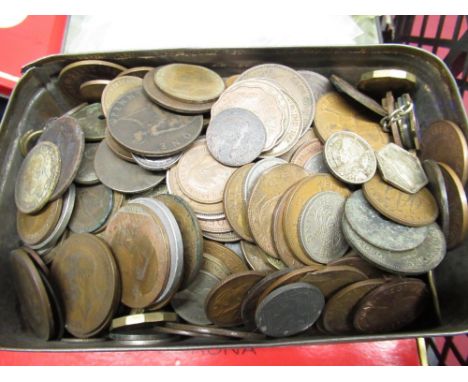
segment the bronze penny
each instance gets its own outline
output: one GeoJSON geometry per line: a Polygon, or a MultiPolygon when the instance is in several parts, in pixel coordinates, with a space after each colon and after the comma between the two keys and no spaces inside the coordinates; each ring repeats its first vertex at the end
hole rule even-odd
{"type": "Polygon", "coordinates": [[[442,172],[446,187],[449,206],[449,233],[447,243],[447,248],[450,249],[454,248],[462,243],[468,232],[468,213],[467,198],[462,183],[454,170],[447,165],[439,162],[439,167],[442,172]]]}
{"type": "Polygon", "coordinates": [[[224,192],[224,205],[226,217],[235,232],[244,240],[252,242],[253,240],[248,221],[247,206],[244,200],[242,192],[247,174],[254,164],[248,164],[239,168],[231,175],[226,184],[224,192]]]}
{"type": "Polygon", "coordinates": [[[241,239],[235,232],[221,233],[213,233],[203,232],[203,236],[207,239],[213,241],[224,243],[231,243],[240,241],[241,239]]]}
{"type": "Polygon", "coordinates": [[[268,263],[268,255],[260,248],[256,245],[245,241],[241,241],[241,248],[245,259],[252,270],[267,272],[271,272],[275,270],[272,264],[268,263]]]}
{"type": "Polygon", "coordinates": [[[371,264],[358,255],[358,253],[354,250],[350,250],[351,255],[346,255],[341,258],[328,263],[329,266],[350,266],[359,270],[366,275],[370,279],[383,277],[387,274],[385,272],[375,267],[371,264]]]}
{"type": "Polygon", "coordinates": [[[227,219],[209,220],[199,219],[199,224],[202,231],[206,233],[225,233],[232,232],[233,230],[227,219]]]}
{"type": "Polygon", "coordinates": [[[294,146],[287,152],[279,156],[279,158],[283,159],[289,162],[290,162],[292,157],[298,149],[307,143],[312,143],[316,139],[318,139],[317,134],[316,136],[315,131],[313,128],[309,128],[302,136],[294,146]]]}
{"type": "Polygon", "coordinates": [[[468,178],[468,146],[464,135],[461,129],[453,122],[446,120],[441,120],[432,124],[424,132],[422,139],[422,149],[421,153],[422,159],[431,159],[435,161],[444,163],[453,169],[464,185],[468,178]]]}
{"type": "Polygon", "coordinates": [[[106,125],[106,120],[102,110],[102,107],[100,103],[93,103],[77,110],[77,111],[69,115],[74,118],[78,121],[80,127],[84,134],[86,142],[87,141],[95,142],[103,139],[107,130],[106,125]]]}
{"type": "Polygon", "coordinates": [[[116,305],[114,301],[118,301],[120,290],[120,282],[119,271],[109,247],[100,239],[90,234],[85,233],[71,235],[60,248],[52,264],[51,272],[54,283],[57,287],[64,305],[66,329],[73,335],[80,338],[92,337],[101,331],[108,323],[112,317],[116,305]]]}
{"type": "Polygon", "coordinates": [[[194,279],[198,273],[202,264],[203,248],[203,239],[200,227],[195,214],[189,204],[184,200],[182,198],[175,195],[164,194],[153,197],[155,199],[161,201],[168,207],[174,216],[181,231],[184,251],[184,268],[181,287],[184,288],[188,286],[194,279]]]}
{"type": "Polygon", "coordinates": [[[61,211],[62,211],[63,199],[59,198],[54,201],[49,203],[37,213],[33,215],[29,214],[25,214],[19,211],[17,213],[17,231],[20,238],[25,244],[30,245],[38,244],[47,238],[52,232],[56,226],[60,217],[61,211]]]}
{"type": "Polygon", "coordinates": [[[118,74],[117,77],[126,76],[132,76],[137,77],[142,79],[150,70],[155,69],[152,67],[146,66],[142,66],[140,67],[135,67],[127,69],[118,74]]]}
{"type": "Polygon", "coordinates": [[[50,273],[49,269],[44,261],[39,255],[37,252],[32,249],[28,247],[22,247],[21,250],[24,250],[28,255],[43,275],[48,278],[50,277],[50,273]]]}
{"type": "Polygon", "coordinates": [[[96,231],[105,223],[113,208],[113,194],[112,190],[101,184],[98,185],[82,187],[76,187],[76,196],[75,203],[71,218],[68,224],[69,229],[75,233],[90,233],[96,231]]]}
{"type": "Polygon", "coordinates": [[[204,240],[203,246],[204,248],[204,252],[213,256],[217,258],[223,262],[227,267],[231,273],[236,273],[241,272],[249,270],[248,269],[242,260],[233,251],[221,244],[213,241],[208,240],[204,240]]]}
{"type": "Polygon", "coordinates": [[[50,142],[55,144],[60,150],[61,162],[61,166],[59,179],[55,189],[50,199],[54,200],[61,196],[68,188],[75,178],[81,163],[85,146],[84,135],[78,124],[77,120],[71,117],[64,116],[56,119],[49,120],[41,137],[39,142],[50,142]]]}
{"type": "Polygon", "coordinates": [[[110,82],[109,80],[101,80],[93,80],[87,81],[81,84],[79,90],[81,98],[82,99],[88,102],[97,102],[101,100],[101,97],[105,88],[110,82]]]}
{"type": "Polygon", "coordinates": [[[103,225],[92,233],[97,234],[103,232],[107,226],[108,223],[113,215],[115,215],[120,208],[121,208],[125,201],[125,197],[124,194],[114,191],[113,192],[113,204],[112,209],[109,215],[103,225]]]}
{"type": "Polygon", "coordinates": [[[207,253],[203,253],[203,264],[201,269],[206,272],[216,277],[217,279],[222,280],[229,276],[232,273],[229,269],[225,264],[225,263],[216,257],[211,255],[207,253]]]}
{"type": "Polygon", "coordinates": [[[12,251],[10,258],[12,272],[15,290],[19,300],[21,313],[24,322],[37,338],[44,340],[49,340],[53,335],[55,328],[51,303],[47,291],[41,278],[39,272],[33,262],[24,250],[19,249],[12,251]]]}
{"type": "Polygon", "coordinates": [[[94,160],[97,149],[99,145],[98,143],[86,143],[81,163],[76,176],[74,180],[75,183],[86,185],[92,185],[100,182],[94,169],[94,160]]]}
{"type": "Polygon", "coordinates": [[[409,226],[421,226],[428,225],[436,220],[438,215],[438,207],[434,198],[428,189],[424,188],[414,194],[408,194],[384,182],[380,175],[377,172],[372,179],[363,185],[363,189],[364,195],[369,203],[382,214],[389,219],[398,223],[409,226]]]}
{"type": "Polygon", "coordinates": [[[209,294],[206,299],[205,310],[208,317],[215,325],[222,327],[230,327],[242,324],[241,309],[241,305],[244,298],[250,288],[264,277],[266,273],[255,271],[248,271],[231,275],[219,283],[209,294]]]}
{"type": "Polygon", "coordinates": [[[114,103],[123,95],[129,91],[136,89],[142,88],[142,79],[135,76],[118,76],[109,83],[104,90],[102,94],[102,111],[107,118],[114,103]]]}
{"type": "Polygon", "coordinates": [[[133,158],[132,153],[123,146],[118,143],[110,134],[108,130],[106,130],[105,133],[105,137],[104,141],[114,154],[121,159],[122,159],[128,162],[135,163],[136,163],[135,159],[133,158]]]}
{"type": "Polygon", "coordinates": [[[371,279],[354,283],[340,290],[331,297],[326,304],[323,312],[322,319],[325,330],[333,334],[345,334],[354,332],[353,319],[354,308],[365,295],[386,282],[382,279],[371,279]]]}
{"type": "Polygon", "coordinates": [[[171,335],[188,337],[205,338],[213,340],[214,339],[219,339],[220,337],[216,335],[209,334],[197,332],[191,330],[183,329],[176,327],[170,327],[165,325],[163,326],[156,326],[152,328],[153,331],[164,334],[171,335]]]}
{"type": "Polygon", "coordinates": [[[369,333],[383,333],[395,331],[401,329],[415,321],[421,314],[425,308],[428,301],[429,293],[428,289],[425,283],[419,279],[409,278],[399,279],[384,284],[378,287],[365,296],[359,303],[355,310],[353,322],[354,327],[360,332],[369,333]]]}
{"type": "Polygon", "coordinates": [[[273,257],[278,258],[272,235],[273,217],[274,210],[282,194],[291,186],[303,178],[307,176],[306,171],[300,167],[292,164],[284,164],[273,167],[262,174],[253,188],[249,201],[248,208],[248,218],[252,234],[257,244],[269,255],[273,257]]]}
{"type": "Polygon", "coordinates": [[[61,302],[57,292],[54,288],[49,278],[51,276],[47,276],[42,272],[38,272],[41,278],[48,295],[51,305],[53,315],[54,325],[54,331],[51,337],[55,340],[59,340],[63,337],[65,330],[65,323],[64,310],[61,302]]]}
{"type": "Polygon", "coordinates": [[[324,147],[321,142],[317,139],[313,140],[313,141],[306,143],[299,147],[291,158],[289,162],[299,166],[304,167],[310,158],[324,151],[324,147]]]}
{"type": "Polygon", "coordinates": [[[224,337],[251,340],[261,340],[265,338],[262,334],[230,329],[218,328],[211,326],[203,326],[187,324],[175,323],[169,323],[169,322],[165,324],[165,327],[184,330],[190,331],[196,333],[205,334],[224,337]]]}
{"type": "Polygon", "coordinates": [[[147,208],[139,204],[130,204],[121,208],[112,218],[109,222],[106,231],[107,240],[116,258],[121,273],[122,283],[122,303],[133,308],[143,308],[155,302],[165,288],[169,276],[170,264],[171,259],[168,235],[160,219],[147,208]]]}
{"type": "Polygon", "coordinates": [[[203,120],[203,116],[182,116],[164,110],[150,101],[145,95],[142,89],[135,89],[126,93],[115,101],[109,113],[108,127],[114,139],[131,151],[137,154],[151,156],[167,156],[181,151],[195,141],[201,133],[203,120]]]}

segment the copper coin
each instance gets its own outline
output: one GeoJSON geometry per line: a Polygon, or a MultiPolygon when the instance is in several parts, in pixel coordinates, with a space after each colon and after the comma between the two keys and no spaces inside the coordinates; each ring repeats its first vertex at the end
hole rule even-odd
{"type": "Polygon", "coordinates": [[[444,163],[453,169],[464,185],[468,178],[468,149],[466,140],[462,130],[454,123],[443,119],[432,124],[424,132],[422,139],[422,152],[421,150],[422,159],[431,159],[435,161],[444,163]]]}
{"type": "Polygon", "coordinates": [[[199,223],[201,230],[205,233],[214,233],[216,234],[232,232],[233,230],[227,219],[221,219],[215,220],[211,219],[209,220],[199,219],[199,223]]]}
{"type": "Polygon", "coordinates": [[[468,213],[467,198],[462,183],[454,170],[444,163],[439,162],[439,167],[442,172],[447,192],[449,207],[449,233],[447,243],[448,249],[451,249],[461,244],[465,238],[468,232],[468,213]]]}
{"type": "Polygon", "coordinates": [[[353,325],[358,331],[366,333],[383,333],[395,331],[401,329],[415,321],[422,313],[428,301],[429,293],[428,289],[425,283],[418,279],[406,278],[392,281],[379,286],[364,297],[357,306],[354,314],[353,325]]]}
{"type": "Polygon", "coordinates": [[[54,331],[51,337],[55,340],[59,340],[63,337],[65,330],[65,322],[64,311],[61,300],[58,295],[58,291],[56,291],[49,279],[50,276],[46,276],[43,272],[38,272],[41,278],[48,295],[51,305],[54,323],[54,331]]]}
{"type": "Polygon", "coordinates": [[[116,307],[114,300],[118,301],[120,294],[120,283],[119,270],[109,247],[101,240],[90,234],[72,234],[60,248],[52,264],[51,272],[53,280],[57,287],[64,305],[66,328],[73,336],[82,338],[91,337],[101,331],[103,327],[109,322],[116,307]]]}
{"type": "Polygon", "coordinates": [[[225,264],[225,263],[216,257],[211,255],[207,253],[203,253],[203,264],[201,269],[206,272],[216,277],[217,279],[222,280],[227,277],[232,273],[229,269],[225,264]]]}
{"type": "Polygon", "coordinates": [[[105,142],[101,142],[96,153],[94,165],[97,176],[102,183],[115,191],[126,193],[135,193],[147,190],[155,186],[163,181],[164,175],[147,171],[137,165],[125,161],[114,155],[105,142]]]}
{"type": "Polygon", "coordinates": [[[106,120],[102,110],[102,107],[100,103],[93,103],[77,110],[77,111],[69,115],[74,118],[78,121],[78,122],[84,134],[86,141],[99,141],[103,139],[105,134],[106,128],[106,120]]]}
{"type": "Polygon", "coordinates": [[[204,250],[204,253],[207,253],[217,258],[223,262],[227,267],[231,273],[237,273],[249,270],[244,263],[234,252],[223,245],[209,240],[204,240],[203,246],[204,250]]]}
{"type": "Polygon", "coordinates": [[[246,241],[241,241],[241,247],[245,258],[248,264],[252,270],[260,271],[265,272],[271,272],[276,269],[268,262],[267,258],[269,257],[261,248],[254,244],[250,243],[246,241]]]}
{"type": "Polygon", "coordinates": [[[43,340],[49,340],[52,336],[55,329],[52,309],[50,300],[43,282],[37,269],[33,262],[25,251],[20,249],[12,251],[10,259],[14,285],[19,302],[23,321],[36,337],[43,340]]]}
{"type": "Polygon", "coordinates": [[[84,60],[82,61],[75,62],[66,66],[60,71],[59,80],[60,87],[66,91],[71,96],[75,98],[79,97],[80,93],[80,87],[85,81],[104,79],[111,79],[127,68],[120,65],[110,62],[98,60],[84,60]]]}
{"type": "Polygon", "coordinates": [[[276,252],[272,232],[274,210],[279,199],[284,192],[291,186],[306,176],[307,174],[304,169],[292,164],[285,164],[271,168],[261,175],[254,187],[248,205],[248,214],[249,224],[253,236],[257,244],[269,255],[276,258],[279,256],[276,252]]]}
{"type": "Polygon", "coordinates": [[[191,330],[183,329],[179,327],[170,327],[165,325],[163,326],[156,326],[152,328],[152,330],[158,333],[169,334],[179,336],[191,337],[212,339],[216,339],[220,338],[219,336],[215,335],[197,332],[191,330]]]}
{"type": "Polygon", "coordinates": [[[248,221],[247,206],[243,197],[243,188],[246,177],[249,171],[255,164],[248,164],[239,168],[231,175],[226,184],[224,191],[224,198],[223,198],[226,217],[235,232],[244,240],[252,242],[253,240],[248,221]]]}
{"type": "Polygon", "coordinates": [[[364,296],[379,286],[386,282],[382,279],[371,279],[354,283],[340,290],[331,297],[327,302],[324,309],[322,319],[326,331],[335,334],[342,334],[351,333],[354,331],[353,320],[353,315],[355,307],[364,296]]]}
{"type": "Polygon", "coordinates": [[[143,78],[150,70],[154,69],[153,67],[145,66],[140,66],[142,67],[137,67],[129,68],[123,71],[117,75],[117,77],[126,76],[132,76],[140,78],[143,78]]]}
{"type": "Polygon", "coordinates": [[[52,232],[56,226],[60,217],[61,211],[62,211],[63,199],[59,198],[54,201],[49,203],[37,213],[33,215],[29,214],[25,214],[19,211],[17,213],[17,231],[20,238],[26,245],[33,245],[39,243],[47,238],[52,232]]]}
{"type": "Polygon", "coordinates": [[[121,96],[130,91],[136,89],[142,89],[142,79],[135,76],[118,76],[111,81],[105,88],[102,94],[102,111],[107,118],[113,105],[121,96]]]}
{"type": "Polygon", "coordinates": [[[384,182],[380,175],[377,172],[372,179],[363,185],[363,189],[364,195],[369,203],[378,211],[389,219],[401,224],[409,226],[422,226],[427,225],[435,221],[438,215],[438,207],[434,198],[428,189],[424,188],[414,194],[407,194],[384,182]]]}
{"type": "Polygon", "coordinates": [[[80,95],[82,99],[88,102],[97,102],[101,100],[101,97],[105,88],[110,82],[109,80],[101,80],[93,80],[87,81],[81,84],[79,90],[80,95]]]}
{"type": "Polygon", "coordinates": [[[114,154],[121,159],[122,159],[128,162],[135,163],[136,163],[136,161],[133,156],[131,152],[123,146],[118,143],[110,134],[109,130],[105,130],[105,137],[104,141],[114,154]]]}
{"type": "Polygon", "coordinates": [[[133,152],[141,155],[156,156],[167,156],[181,151],[195,141],[201,133],[203,119],[202,116],[183,116],[168,112],[151,102],[145,95],[142,89],[135,89],[126,93],[115,101],[109,113],[108,127],[114,139],[133,152]]]}
{"type": "Polygon", "coordinates": [[[94,160],[97,149],[99,145],[98,143],[86,143],[81,163],[76,176],[74,180],[75,183],[86,185],[92,185],[100,182],[94,169],[94,160]]]}
{"type": "Polygon", "coordinates": [[[240,77],[240,74],[234,74],[236,75],[232,75],[226,78],[224,78],[225,87],[227,88],[234,84],[236,80],[240,77]]]}
{"type": "Polygon", "coordinates": [[[108,223],[113,215],[115,215],[120,208],[121,208],[125,201],[125,197],[124,194],[114,191],[113,192],[113,204],[112,209],[109,215],[103,225],[92,233],[97,234],[103,232],[107,226],[108,223]]]}
{"type": "Polygon", "coordinates": [[[164,194],[154,197],[154,198],[164,203],[170,210],[174,216],[181,231],[184,251],[184,268],[181,287],[185,288],[193,281],[201,267],[203,258],[203,239],[200,227],[195,214],[187,202],[181,198],[175,195],[164,194]]]}
{"type": "Polygon", "coordinates": [[[80,128],[76,119],[66,116],[48,121],[44,131],[39,142],[50,142],[55,144],[59,148],[61,159],[60,176],[56,187],[50,199],[54,200],[61,196],[68,188],[75,178],[81,163],[85,145],[84,139],[84,135],[80,128]]]}
{"type": "Polygon", "coordinates": [[[324,147],[318,139],[313,140],[304,144],[300,147],[299,147],[291,158],[290,163],[296,164],[299,166],[304,167],[309,159],[315,155],[319,153],[323,152],[324,147]]]}
{"type": "Polygon", "coordinates": [[[196,333],[205,334],[224,337],[244,339],[249,340],[259,340],[264,339],[264,336],[260,334],[237,330],[229,329],[218,328],[211,326],[203,326],[186,324],[176,323],[166,323],[164,327],[177,329],[190,331],[196,333]]]}
{"type": "Polygon", "coordinates": [[[205,308],[206,313],[211,322],[220,327],[230,327],[242,324],[241,312],[240,308],[243,300],[248,291],[251,287],[265,276],[264,272],[252,271],[248,271],[231,275],[219,283],[209,294],[206,299],[205,308]]]}
{"type": "Polygon", "coordinates": [[[380,278],[387,274],[383,271],[377,268],[359,256],[358,252],[352,249],[349,256],[348,254],[341,258],[328,263],[328,265],[333,266],[339,266],[343,265],[346,266],[350,266],[359,270],[363,273],[370,279],[375,278],[380,278]]]}
{"type": "Polygon", "coordinates": [[[318,139],[317,134],[316,136],[315,131],[313,128],[309,128],[301,137],[295,145],[287,152],[279,156],[279,158],[283,159],[286,161],[290,162],[292,157],[300,147],[307,143],[312,143],[316,139],[318,139]]]}
{"type": "Polygon", "coordinates": [[[22,247],[20,249],[25,251],[43,275],[48,278],[50,277],[50,271],[43,259],[40,256],[37,252],[32,249],[28,247],[22,247]]]}
{"type": "Polygon", "coordinates": [[[207,239],[213,241],[224,243],[228,243],[237,242],[241,240],[241,239],[235,232],[219,233],[213,233],[203,232],[203,236],[207,239]]]}

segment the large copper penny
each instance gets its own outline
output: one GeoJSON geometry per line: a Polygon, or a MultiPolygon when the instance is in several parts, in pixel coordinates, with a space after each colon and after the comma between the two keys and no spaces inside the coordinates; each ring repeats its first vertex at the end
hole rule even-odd
{"type": "Polygon", "coordinates": [[[15,189],[15,202],[19,211],[26,214],[30,214],[40,211],[50,199],[59,179],[61,166],[61,157],[59,148],[54,144],[50,142],[42,142],[34,147],[28,154],[21,165],[16,182],[15,189]]]}
{"type": "Polygon", "coordinates": [[[216,277],[217,279],[222,280],[227,277],[232,273],[223,261],[207,253],[203,253],[203,264],[201,269],[206,272],[216,277]]]}
{"type": "Polygon", "coordinates": [[[141,78],[134,76],[118,76],[109,83],[105,88],[102,94],[102,111],[107,118],[113,105],[121,96],[130,91],[135,89],[142,88],[142,84],[143,82],[141,78]]]}
{"type": "Polygon", "coordinates": [[[379,286],[364,297],[357,306],[354,314],[353,325],[358,331],[366,333],[383,333],[395,331],[401,329],[415,321],[423,311],[428,302],[429,292],[425,283],[418,279],[406,278],[392,281],[379,286]]]}
{"type": "Polygon", "coordinates": [[[438,215],[438,207],[434,198],[428,189],[424,188],[414,194],[409,194],[399,190],[392,186],[384,182],[380,175],[378,173],[368,182],[364,184],[363,189],[364,195],[369,203],[382,214],[391,220],[404,225],[413,226],[422,226],[427,225],[435,221],[438,215]]]}
{"type": "Polygon", "coordinates": [[[113,301],[118,300],[120,292],[120,282],[119,271],[109,247],[100,239],[90,234],[73,234],[63,243],[53,261],[51,271],[53,280],[57,286],[64,305],[66,328],[72,335],[82,338],[90,337],[98,333],[104,325],[108,323],[112,317],[113,311],[117,306],[113,301]]]}
{"type": "Polygon", "coordinates": [[[331,266],[335,266],[341,265],[350,266],[356,268],[366,275],[369,279],[376,278],[380,278],[385,276],[386,274],[385,272],[375,267],[371,264],[362,258],[358,252],[352,249],[348,254],[341,258],[327,264],[331,266]]]}
{"type": "Polygon", "coordinates": [[[231,275],[219,283],[209,294],[206,299],[205,310],[208,317],[215,325],[222,327],[236,326],[242,324],[241,309],[241,305],[244,298],[250,288],[264,277],[266,273],[255,271],[248,271],[231,275]]]}
{"type": "Polygon", "coordinates": [[[93,80],[87,81],[81,84],[79,90],[81,98],[82,99],[88,102],[95,102],[100,101],[103,92],[105,88],[110,82],[110,80],[101,80],[93,80]]]}
{"type": "Polygon", "coordinates": [[[439,167],[442,172],[446,187],[449,206],[449,233],[447,243],[448,249],[452,249],[462,243],[468,232],[468,213],[467,198],[462,183],[454,170],[444,163],[439,162],[439,167]]]}
{"type": "Polygon", "coordinates": [[[250,243],[246,241],[241,241],[241,247],[245,260],[252,270],[267,272],[271,272],[276,269],[268,262],[268,256],[261,248],[254,244],[250,243]]]}
{"type": "Polygon", "coordinates": [[[78,124],[77,120],[71,117],[64,116],[53,120],[49,120],[41,137],[39,142],[50,142],[55,144],[59,148],[61,159],[60,176],[56,187],[50,199],[54,200],[61,196],[68,188],[75,178],[81,163],[85,145],[84,135],[78,124]]]}
{"type": "Polygon", "coordinates": [[[264,336],[260,334],[245,331],[229,329],[219,328],[212,326],[202,326],[186,324],[176,323],[171,323],[169,322],[165,324],[166,327],[173,328],[190,331],[197,333],[223,337],[244,339],[251,340],[259,340],[264,339],[264,336]]]}
{"type": "Polygon", "coordinates": [[[217,234],[224,233],[233,232],[233,230],[227,219],[220,219],[216,220],[210,219],[209,220],[199,219],[199,223],[201,230],[205,233],[213,233],[217,234]]]}
{"type": "Polygon", "coordinates": [[[284,192],[289,188],[307,175],[304,169],[292,164],[285,164],[271,168],[261,175],[254,187],[248,205],[248,218],[252,234],[257,244],[268,254],[273,257],[278,258],[279,256],[276,251],[273,239],[272,231],[274,210],[279,199],[284,192]]]}
{"type": "Polygon", "coordinates": [[[106,120],[102,110],[102,107],[100,103],[94,103],[81,108],[70,114],[71,117],[75,118],[78,122],[80,127],[84,134],[86,141],[93,141],[91,142],[99,141],[103,139],[107,130],[106,125],[106,120]]]}
{"type": "Polygon", "coordinates": [[[108,129],[106,129],[105,133],[105,137],[104,141],[114,154],[121,159],[132,163],[136,163],[136,162],[131,152],[126,148],[117,142],[111,135],[108,129]]]}
{"type": "Polygon", "coordinates": [[[244,263],[234,252],[223,245],[209,240],[204,240],[203,246],[204,248],[204,252],[213,256],[217,258],[223,262],[227,267],[231,273],[237,273],[249,270],[244,263]]]}

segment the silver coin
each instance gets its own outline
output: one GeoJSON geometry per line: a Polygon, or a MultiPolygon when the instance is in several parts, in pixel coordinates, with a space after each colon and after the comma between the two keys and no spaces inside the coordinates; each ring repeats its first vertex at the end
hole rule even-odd
{"type": "Polygon", "coordinates": [[[228,242],[224,244],[227,248],[231,250],[239,257],[245,262],[245,258],[242,250],[240,242],[228,242]]]}
{"type": "Polygon", "coordinates": [[[288,163],[284,160],[279,158],[267,158],[261,160],[254,165],[249,171],[245,179],[243,187],[243,192],[244,202],[248,203],[252,191],[258,179],[265,171],[278,165],[284,164],[288,163]]]}
{"type": "Polygon", "coordinates": [[[393,143],[390,143],[386,145],[375,154],[377,159],[378,165],[383,178],[386,182],[403,191],[412,194],[416,193],[424,187],[429,182],[418,158],[399,146],[393,143]]]}
{"type": "Polygon", "coordinates": [[[364,240],[377,247],[391,251],[406,251],[418,247],[426,239],[428,232],[428,226],[416,227],[410,227],[402,225],[386,219],[375,210],[367,201],[361,189],[351,195],[347,200],[345,206],[345,214],[348,222],[356,233],[364,240]]]}
{"type": "Polygon", "coordinates": [[[365,259],[374,265],[388,272],[401,275],[416,275],[425,273],[433,269],[438,266],[445,256],[446,252],[446,242],[442,232],[436,223],[429,225],[427,238],[421,245],[411,250],[397,252],[385,250],[372,245],[363,239],[354,231],[344,215],[342,222],[342,227],[343,233],[350,246],[354,248],[365,259]]]}
{"type": "Polygon", "coordinates": [[[316,102],[325,94],[329,92],[334,92],[335,90],[333,86],[329,80],[324,76],[318,73],[311,71],[305,70],[301,70],[297,72],[305,79],[311,90],[315,98],[316,102]]]}
{"type": "Polygon", "coordinates": [[[226,109],[237,108],[241,108],[249,110],[259,118],[265,127],[266,135],[266,140],[263,151],[267,151],[273,148],[278,140],[284,133],[289,123],[290,115],[289,106],[283,91],[272,83],[264,80],[255,80],[238,81],[225,91],[211,109],[211,119],[226,109]]]}
{"type": "Polygon", "coordinates": [[[311,198],[305,205],[300,215],[299,228],[299,235],[302,246],[311,259],[317,262],[326,264],[343,256],[348,249],[348,245],[341,231],[341,222],[345,204],[345,198],[341,195],[335,192],[320,192],[311,198]]]}
{"type": "Polygon", "coordinates": [[[151,158],[142,156],[132,153],[132,156],[136,163],[143,168],[150,171],[159,171],[166,170],[175,165],[183,154],[182,152],[175,155],[167,157],[159,158],[151,158]]]}
{"type": "Polygon", "coordinates": [[[334,175],[344,182],[352,184],[361,184],[370,180],[374,175],[376,171],[377,165],[376,157],[372,148],[365,140],[358,135],[351,132],[342,131],[333,133],[326,142],[324,151],[325,159],[330,170],[334,175]]]}
{"type": "Polygon", "coordinates": [[[80,166],[73,182],[84,185],[91,185],[99,183],[99,180],[96,173],[94,169],[94,160],[97,149],[99,145],[98,143],[86,143],[85,146],[83,155],[80,166]]]}
{"type": "Polygon", "coordinates": [[[329,173],[329,170],[324,157],[323,151],[311,156],[304,165],[304,169],[310,174],[313,175],[319,173],[329,173]]]}
{"type": "Polygon", "coordinates": [[[262,122],[255,114],[248,110],[239,108],[231,108],[220,112],[212,118],[207,129],[206,138],[207,146],[212,156],[224,165],[235,167],[239,167],[251,162],[257,158],[264,149],[266,141],[266,131],[262,122]]]}
{"type": "Polygon", "coordinates": [[[304,78],[296,71],[286,66],[277,64],[262,64],[251,68],[241,74],[237,81],[239,81],[256,78],[263,78],[271,80],[278,84],[278,86],[291,96],[298,105],[301,111],[303,127],[303,132],[305,132],[312,124],[315,114],[315,99],[309,86],[304,78]]]}

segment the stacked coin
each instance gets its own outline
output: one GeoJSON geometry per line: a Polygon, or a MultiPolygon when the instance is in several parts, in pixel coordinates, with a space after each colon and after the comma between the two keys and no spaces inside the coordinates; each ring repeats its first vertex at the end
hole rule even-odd
{"type": "Polygon", "coordinates": [[[256,341],[266,337],[357,333],[383,333],[402,329],[417,320],[427,307],[429,291],[424,278],[443,261],[447,249],[462,243],[468,230],[467,200],[462,186],[468,177],[466,140],[458,127],[451,121],[434,122],[421,137],[415,106],[409,94],[417,84],[414,76],[391,70],[363,75],[357,88],[335,75],[329,79],[313,71],[298,71],[280,64],[261,64],[226,80],[209,68],[190,64],[127,68],[110,62],[90,60],[71,63],[59,73],[59,82],[65,94],[85,102],[22,137],[21,151],[26,155],[18,175],[15,193],[18,233],[25,246],[12,252],[14,273],[23,314],[38,337],[51,340],[70,335],[86,342],[100,335],[124,345],[154,346],[192,337],[215,339],[235,338],[256,341]],[[41,297],[34,305],[26,297],[33,291],[41,297]],[[383,97],[382,106],[370,97],[383,97]]]}

